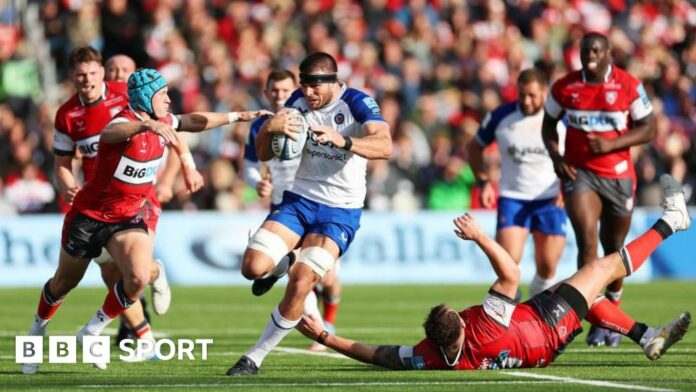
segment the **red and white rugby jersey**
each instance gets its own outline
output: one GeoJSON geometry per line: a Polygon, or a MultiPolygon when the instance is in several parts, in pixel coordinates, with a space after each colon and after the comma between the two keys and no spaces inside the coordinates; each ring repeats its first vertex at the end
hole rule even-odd
{"type": "Polygon", "coordinates": [[[127,85],[123,82],[104,82],[101,98],[95,102],[88,104],[84,103],[76,93],[57,110],[55,121],[54,144],[53,148],[56,155],[74,155],[76,148],[80,150],[83,158],[83,167],[85,183],[93,177],[98,149],[99,134],[115,115],[125,108],[128,103],[127,92],[127,85]]]}
{"type": "Polygon", "coordinates": [[[626,72],[612,65],[603,83],[587,83],[581,70],[572,72],[553,84],[545,105],[546,114],[559,119],[564,112],[567,129],[564,160],[572,165],[589,170],[602,177],[615,178],[634,178],[635,174],[629,148],[614,151],[604,154],[593,154],[589,149],[588,140],[592,137],[601,137],[612,141],[627,132],[632,121],[644,119],[652,113],[652,106],[641,82],[626,72]]]}
{"type": "MultiPolygon", "coordinates": [[[[133,218],[140,213],[145,203],[154,193],[154,182],[156,178],[158,165],[162,159],[165,148],[165,139],[149,130],[135,135],[125,142],[111,144],[100,142],[96,168],[95,177],[86,184],[77,195],[72,208],[94,219],[106,222],[118,222],[133,218]]],[[[129,106],[116,115],[110,123],[115,123],[129,121],[143,121],[129,106]]],[[[177,127],[178,119],[171,113],[158,121],[177,127]]]]}
{"type": "MultiPolygon", "coordinates": [[[[564,341],[543,319],[537,311],[525,303],[517,304],[512,300],[490,289],[482,305],[470,307],[459,313],[466,325],[464,330],[465,336],[464,345],[458,358],[448,363],[440,347],[427,338],[412,347],[404,346],[400,347],[400,357],[404,363],[409,362],[409,367],[421,370],[429,369],[456,370],[495,369],[545,367],[553,361],[564,341]]],[[[572,311],[573,316],[569,316],[559,327],[567,329],[568,334],[580,328],[580,322],[572,311]]]]}

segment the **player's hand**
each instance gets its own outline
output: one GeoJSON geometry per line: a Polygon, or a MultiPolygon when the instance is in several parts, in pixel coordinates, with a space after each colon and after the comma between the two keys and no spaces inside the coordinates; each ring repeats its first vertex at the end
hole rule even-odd
{"type": "Polygon", "coordinates": [[[556,197],[554,201],[554,205],[560,208],[565,208],[565,206],[563,192],[559,192],[558,196],[556,197]]]}
{"type": "Polygon", "coordinates": [[[268,196],[272,194],[273,186],[271,180],[271,176],[268,172],[263,178],[263,179],[258,182],[256,187],[257,193],[259,197],[263,198],[268,196]]]}
{"type": "Polygon", "coordinates": [[[249,111],[237,112],[238,116],[238,121],[250,121],[264,115],[273,115],[273,113],[267,110],[260,110],[256,111],[249,111]]]}
{"type": "Polygon", "coordinates": [[[457,228],[454,232],[460,238],[466,240],[478,241],[481,238],[486,235],[484,230],[474,218],[469,214],[467,213],[462,216],[455,218],[453,222],[457,228]]]}
{"type": "Polygon", "coordinates": [[[297,140],[298,136],[302,129],[303,121],[299,114],[285,110],[281,110],[268,121],[267,131],[271,133],[275,133],[284,134],[293,140],[297,140]]]}
{"type": "Polygon", "coordinates": [[[495,198],[496,198],[494,186],[490,182],[486,182],[483,186],[481,190],[480,197],[480,201],[482,206],[487,209],[492,209],[495,204],[495,198]]]}
{"type": "Polygon", "coordinates": [[[157,200],[161,203],[166,203],[172,200],[174,194],[172,184],[158,183],[155,188],[157,200]]]}
{"type": "Polygon", "coordinates": [[[187,167],[182,167],[182,171],[186,188],[188,194],[194,193],[201,189],[204,185],[204,181],[203,177],[200,172],[195,169],[187,167]]]}
{"type": "Polygon", "coordinates": [[[588,133],[588,144],[590,151],[594,154],[604,154],[610,152],[614,150],[614,144],[613,140],[609,140],[591,133],[588,133]]]}
{"type": "Polygon", "coordinates": [[[327,143],[331,143],[335,146],[339,146],[340,147],[344,146],[345,142],[343,137],[338,131],[331,127],[326,125],[313,125],[309,128],[316,136],[317,141],[323,144],[327,143]]]}
{"type": "Polygon", "coordinates": [[[319,319],[312,315],[303,315],[299,323],[295,328],[306,337],[312,340],[316,341],[316,340],[324,329],[324,325],[319,319]]]}
{"type": "Polygon", "coordinates": [[[80,190],[82,188],[78,186],[74,186],[74,187],[67,189],[64,194],[64,198],[67,204],[72,205],[73,202],[75,197],[80,190]]]}
{"type": "Polygon", "coordinates": [[[564,161],[563,157],[558,157],[560,158],[553,159],[554,170],[559,178],[562,180],[566,180],[575,181],[576,175],[576,168],[569,164],[564,161]]]}
{"type": "Polygon", "coordinates": [[[177,145],[179,144],[179,137],[177,133],[174,128],[167,124],[158,121],[152,120],[146,120],[146,127],[151,131],[163,137],[168,144],[177,145]]]}

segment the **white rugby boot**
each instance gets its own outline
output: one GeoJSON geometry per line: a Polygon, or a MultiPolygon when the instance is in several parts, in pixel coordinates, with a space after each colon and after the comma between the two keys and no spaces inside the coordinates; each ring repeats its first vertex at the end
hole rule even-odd
{"type": "Polygon", "coordinates": [[[671,175],[667,174],[660,175],[660,184],[663,192],[661,205],[664,211],[661,218],[672,228],[673,232],[683,231],[688,229],[691,223],[691,219],[687,208],[683,191],[681,184],[674,179],[671,175]]]}
{"type": "Polygon", "coordinates": [[[156,262],[159,268],[159,275],[153,282],[151,285],[152,304],[154,312],[158,315],[164,315],[168,310],[171,303],[171,290],[167,280],[165,268],[161,260],[157,259],[156,262]]]}
{"type": "MultiPolygon", "coordinates": [[[[49,320],[43,320],[38,317],[38,315],[35,315],[35,320],[28,334],[30,336],[39,336],[44,337],[46,334],[46,328],[49,320]]],[[[32,375],[37,373],[39,368],[40,363],[21,363],[21,370],[23,374],[32,375]]]]}
{"type": "MultiPolygon", "coordinates": [[[[81,346],[83,346],[84,336],[100,336],[92,333],[87,330],[87,326],[85,326],[79,330],[76,336],[77,343],[81,346]]],[[[107,362],[96,362],[92,364],[96,368],[102,370],[107,370],[107,362]]],[[[98,356],[101,354],[94,351],[94,343],[89,349],[93,356],[98,356]]]]}
{"type": "Polygon", "coordinates": [[[657,329],[654,335],[641,345],[647,358],[651,360],[655,360],[661,357],[672,345],[681,340],[688,330],[691,320],[691,316],[689,312],[685,312],[666,325],[657,329]]]}

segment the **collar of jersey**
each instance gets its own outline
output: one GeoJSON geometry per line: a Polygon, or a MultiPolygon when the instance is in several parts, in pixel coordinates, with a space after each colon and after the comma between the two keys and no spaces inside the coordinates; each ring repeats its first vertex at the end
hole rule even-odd
{"type": "Polygon", "coordinates": [[[134,114],[139,121],[144,121],[144,118],[134,109],[132,107],[129,102],[128,107],[128,109],[134,114]]]}
{"type": "MultiPolygon", "coordinates": [[[[604,83],[608,82],[611,74],[613,70],[613,66],[611,65],[610,64],[605,74],[603,83],[604,83]]],[[[583,83],[588,83],[586,78],[584,70],[581,71],[583,83]]]]}
{"type": "Polygon", "coordinates": [[[336,98],[330,103],[324,107],[321,108],[315,111],[326,113],[332,111],[336,106],[341,99],[345,92],[347,88],[345,84],[344,83],[339,81],[340,86],[341,84],[341,89],[339,94],[337,98],[336,98]]]}
{"type": "Polygon", "coordinates": [[[459,350],[454,360],[450,363],[444,350],[441,346],[438,346],[438,347],[445,362],[449,367],[453,367],[459,362],[463,349],[463,343],[462,346],[460,346],[459,350]]]}
{"type": "Polygon", "coordinates": [[[95,105],[101,102],[106,99],[107,91],[107,86],[105,82],[103,82],[102,90],[100,98],[94,101],[95,102],[88,103],[84,102],[80,95],[78,93],[77,96],[78,100],[81,106],[87,107],[95,105]]]}

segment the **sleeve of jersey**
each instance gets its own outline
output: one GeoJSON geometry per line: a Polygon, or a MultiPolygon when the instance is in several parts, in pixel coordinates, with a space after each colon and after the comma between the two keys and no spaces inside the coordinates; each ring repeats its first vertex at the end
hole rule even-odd
{"type": "Polygon", "coordinates": [[[653,110],[650,99],[649,98],[642,83],[638,83],[635,89],[635,95],[638,95],[632,102],[629,110],[631,118],[635,121],[643,119],[651,114],[653,110]]]}
{"type": "Polygon", "coordinates": [[[366,94],[354,89],[350,89],[345,92],[344,99],[348,105],[353,117],[362,125],[366,123],[374,121],[385,122],[381,114],[380,107],[374,99],[366,94]]]}
{"type": "Polygon", "coordinates": [[[56,129],[55,128],[53,139],[53,150],[55,155],[61,155],[70,156],[74,154],[75,144],[73,140],[66,134],[56,129]]]}
{"type": "Polygon", "coordinates": [[[559,104],[557,98],[554,96],[557,95],[557,89],[555,85],[554,85],[549,92],[545,104],[544,109],[547,114],[555,119],[558,119],[563,111],[563,107],[559,104]]]}
{"type": "Polygon", "coordinates": [[[481,146],[485,147],[491,144],[495,139],[495,129],[497,125],[497,122],[493,121],[493,113],[488,112],[482,122],[480,127],[475,137],[481,146]]]}
{"type": "Polygon", "coordinates": [[[256,151],[255,142],[261,128],[265,121],[265,119],[260,121],[258,120],[254,121],[251,125],[250,129],[245,146],[244,155],[244,159],[248,161],[255,162],[259,161],[256,151]]]}
{"type": "Polygon", "coordinates": [[[485,313],[499,324],[506,328],[509,326],[512,315],[517,305],[517,303],[512,299],[491,289],[490,289],[483,302],[483,309],[485,313]]]}
{"type": "Polygon", "coordinates": [[[294,107],[295,103],[301,98],[303,97],[303,94],[301,89],[296,89],[286,101],[284,105],[284,107],[289,108],[294,107]]]}
{"type": "Polygon", "coordinates": [[[440,354],[438,346],[428,339],[426,338],[413,347],[407,346],[401,346],[399,352],[403,364],[411,369],[418,370],[450,369],[449,368],[442,358],[440,354]]]}

